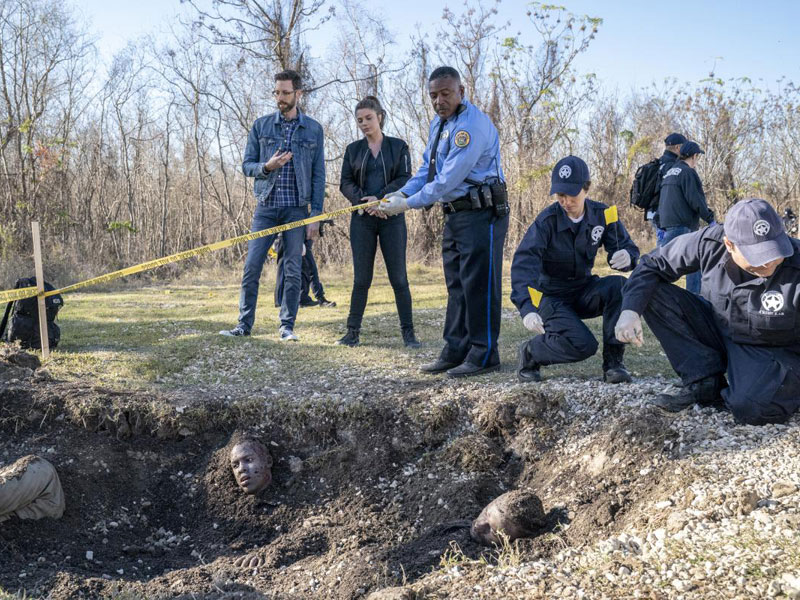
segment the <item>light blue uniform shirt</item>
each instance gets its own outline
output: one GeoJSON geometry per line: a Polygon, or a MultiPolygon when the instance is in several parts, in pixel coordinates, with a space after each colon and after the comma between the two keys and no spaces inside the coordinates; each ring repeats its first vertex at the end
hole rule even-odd
{"type": "Polygon", "coordinates": [[[500,162],[499,139],[498,132],[489,117],[465,99],[462,103],[466,108],[459,113],[451,116],[445,123],[437,149],[436,176],[431,182],[427,183],[432,148],[440,123],[438,114],[431,123],[428,143],[423,155],[423,163],[417,172],[400,191],[408,196],[407,204],[411,208],[421,208],[437,202],[447,202],[463,197],[470,186],[464,179],[482,182],[489,178],[499,178],[505,180],[500,162]]]}

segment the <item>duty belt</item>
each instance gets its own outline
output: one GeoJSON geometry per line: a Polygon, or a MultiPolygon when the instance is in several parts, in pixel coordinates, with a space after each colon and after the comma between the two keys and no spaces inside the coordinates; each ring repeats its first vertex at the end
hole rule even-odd
{"type": "MultiPolygon", "coordinates": [[[[444,214],[451,214],[462,211],[474,209],[472,202],[468,196],[448,202],[442,203],[442,206],[444,214]]],[[[481,210],[485,208],[492,208],[490,207],[479,206],[476,210],[481,210]]]]}

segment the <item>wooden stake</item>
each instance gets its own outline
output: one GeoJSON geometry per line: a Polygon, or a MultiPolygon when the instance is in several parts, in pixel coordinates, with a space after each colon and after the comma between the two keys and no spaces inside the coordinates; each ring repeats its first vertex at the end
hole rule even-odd
{"type": "MultiPolygon", "coordinates": [[[[31,221],[35,267],[35,271],[38,291],[41,293],[45,292],[44,282],[42,256],[40,238],[40,229],[38,221],[31,221]]],[[[46,303],[43,295],[39,295],[37,299],[38,303],[39,324],[42,356],[43,359],[47,359],[50,353],[49,346],[49,339],[46,312],[46,303]]]]}

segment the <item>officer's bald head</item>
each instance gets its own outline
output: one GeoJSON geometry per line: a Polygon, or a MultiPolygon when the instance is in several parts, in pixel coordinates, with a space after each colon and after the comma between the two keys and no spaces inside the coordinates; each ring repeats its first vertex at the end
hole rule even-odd
{"type": "Polygon", "coordinates": [[[464,97],[464,88],[461,82],[460,76],[457,70],[448,66],[444,66],[435,69],[429,76],[429,94],[435,111],[441,119],[446,120],[456,112],[464,97]]]}

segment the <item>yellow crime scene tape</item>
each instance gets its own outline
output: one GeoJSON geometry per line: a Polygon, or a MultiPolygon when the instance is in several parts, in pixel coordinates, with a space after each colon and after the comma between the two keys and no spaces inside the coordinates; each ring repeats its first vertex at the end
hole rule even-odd
{"type": "MultiPolygon", "coordinates": [[[[324,220],[333,218],[379,204],[382,200],[378,200],[367,203],[360,204],[333,211],[309,218],[238,236],[142,263],[80,282],[58,289],[45,292],[40,295],[45,297],[68,293],[82,288],[107,282],[193,257],[200,256],[244,242],[275,234],[324,220]]],[[[35,286],[7,291],[0,291],[0,303],[8,302],[38,296],[39,292],[35,286]]]]}

